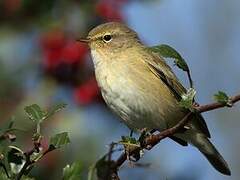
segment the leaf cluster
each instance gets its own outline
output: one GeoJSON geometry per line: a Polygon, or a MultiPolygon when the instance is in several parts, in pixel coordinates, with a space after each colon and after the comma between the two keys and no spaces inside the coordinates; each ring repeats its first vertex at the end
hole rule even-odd
{"type": "Polygon", "coordinates": [[[27,180],[33,180],[33,178],[27,176],[38,161],[43,158],[46,154],[56,149],[58,149],[71,142],[67,132],[59,133],[50,137],[50,142],[47,149],[42,149],[41,142],[43,135],[41,132],[42,123],[48,119],[56,113],[66,107],[66,104],[59,104],[53,107],[48,110],[43,110],[40,106],[36,104],[29,105],[24,108],[26,115],[30,120],[34,122],[36,127],[36,131],[32,135],[32,141],[33,147],[29,151],[25,151],[20,147],[16,146],[12,143],[17,140],[15,133],[18,129],[14,128],[14,123],[15,122],[11,121],[7,128],[1,128],[0,135],[0,164],[1,168],[0,175],[0,179],[6,180],[11,179],[21,180],[19,179],[27,180]]]}

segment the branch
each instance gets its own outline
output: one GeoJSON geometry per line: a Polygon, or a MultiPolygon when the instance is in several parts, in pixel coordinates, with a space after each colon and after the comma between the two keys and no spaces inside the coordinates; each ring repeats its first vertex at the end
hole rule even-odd
{"type": "Polygon", "coordinates": [[[6,167],[5,164],[4,165],[1,161],[0,163],[0,167],[2,167],[8,179],[9,178],[11,177],[9,175],[6,167]]]}
{"type": "Polygon", "coordinates": [[[24,153],[24,154],[26,161],[23,166],[22,168],[16,177],[16,180],[21,180],[22,176],[28,174],[29,170],[30,167],[31,169],[36,162],[37,162],[45,156],[45,155],[54,150],[51,146],[43,152],[41,156],[38,158],[34,160],[31,160],[31,155],[35,152],[39,153],[41,145],[40,140],[41,142],[41,138],[36,141],[33,141],[33,148],[30,150],[24,153]]]}
{"type": "MultiPolygon", "coordinates": [[[[225,107],[229,107],[227,105],[219,102],[217,102],[213,103],[204,105],[202,105],[194,108],[196,109],[198,113],[201,113],[214,110],[217,109],[225,107]]],[[[240,93],[239,95],[233,96],[229,98],[229,103],[233,105],[237,102],[240,101],[240,93]]]]}
{"type": "Polygon", "coordinates": [[[187,72],[188,80],[189,78],[190,87],[193,88],[193,81],[191,77],[190,70],[188,68],[187,72]]]}
{"type": "Polygon", "coordinates": [[[34,146],[34,148],[29,151],[24,153],[26,161],[24,164],[24,165],[16,177],[16,180],[20,180],[22,177],[26,172],[29,167],[33,164],[34,164],[34,161],[31,160],[31,156],[35,151],[39,149],[40,145],[39,147],[34,146]]]}
{"type": "MultiPolygon", "coordinates": [[[[144,139],[142,144],[141,147],[139,147],[133,148],[127,155],[125,152],[121,154],[119,158],[115,161],[115,169],[117,169],[129,158],[126,156],[131,156],[135,154],[144,149],[150,150],[153,147],[157,144],[163,139],[172,135],[178,131],[180,129],[184,127],[184,126],[191,118],[195,113],[201,113],[205,112],[210,111],[221,108],[225,107],[228,105],[218,102],[213,103],[199,106],[200,105],[196,106],[193,105],[194,112],[190,112],[186,114],[186,115],[179,123],[174,126],[159,133],[155,135],[152,135],[148,136],[144,139]]],[[[240,94],[229,98],[229,103],[233,105],[237,102],[240,101],[240,94]]]]}

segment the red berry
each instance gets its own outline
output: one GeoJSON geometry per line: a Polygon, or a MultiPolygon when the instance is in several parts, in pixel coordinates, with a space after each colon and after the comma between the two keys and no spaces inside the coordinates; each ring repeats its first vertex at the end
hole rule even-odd
{"type": "Polygon", "coordinates": [[[98,3],[96,6],[96,11],[98,15],[105,19],[111,21],[109,20],[114,21],[122,21],[122,16],[120,12],[119,13],[119,8],[115,7],[111,4],[103,1],[103,2],[98,3]]]}
{"type": "Polygon", "coordinates": [[[45,50],[43,54],[44,55],[44,59],[43,64],[46,69],[51,69],[56,68],[61,62],[62,50],[60,47],[59,49],[45,50]]]}
{"type": "Polygon", "coordinates": [[[82,44],[83,43],[69,42],[63,49],[62,54],[62,58],[63,62],[65,62],[69,64],[70,64],[81,61],[81,59],[82,61],[85,55],[86,55],[87,49],[86,45],[82,44]]]}
{"type": "Polygon", "coordinates": [[[86,105],[92,102],[97,99],[97,98],[99,94],[99,88],[98,88],[96,80],[93,77],[86,82],[75,89],[74,93],[74,97],[75,99],[79,104],[86,105]]]}
{"type": "Polygon", "coordinates": [[[7,15],[10,15],[14,13],[20,9],[21,5],[21,0],[5,0],[3,3],[3,8],[7,15]]]}
{"type": "Polygon", "coordinates": [[[61,30],[53,30],[49,32],[45,33],[41,39],[41,43],[43,48],[46,49],[52,49],[61,48],[65,45],[66,41],[64,34],[61,30]]]}

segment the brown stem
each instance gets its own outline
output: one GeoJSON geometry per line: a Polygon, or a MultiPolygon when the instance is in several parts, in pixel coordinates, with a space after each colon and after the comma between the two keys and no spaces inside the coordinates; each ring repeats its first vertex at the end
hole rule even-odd
{"type": "MultiPolygon", "coordinates": [[[[148,136],[144,139],[144,143],[141,147],[137,147],[131,150],[128,154],[130,156],[134,154],[139,152],[140,150],[145,149],[149,146],[153,147],[157,144],[163,139],[172,135],[178,131],[180,129],[190,120],[192,115],[194,115],[194,113],[201,113],[205,112],[210,111],[221,108],[225,107],[228,105],[218,102],[213,103],[199,106],[194,106],[193,109],[197,112],[189,112],[179,123],[174,126],[159,133],[155,135],[152,135],[148,136]]],[[[118,159],[115,162],[116,167],[114,168],[119,168],[127,159],[127,155],[126,153],[122,153],[118,159]]],[[[232,97],[231,96],[229,103],[233,105],[237,102],[240,101],[240,94],[232,97]]]]}
{"type": "Polygon", "coordinates": [[[7,177],[10,178],[10,176],[9,175],[6,167],[5,164],[4,165],[1,161],[0,163],[0,167],[2,167],[7,177]]]}
{"type": "Polygon", "coordinates": [[[25,173],[28,167],[34,163],[34,162],[31,161],[30,157],[35,151],[35,146],[33,149],[25,153],[24,153],[26,160],[25,164],[24,165],[16,177],[16,180],[20,180],[25,173]]]}
{"type": "MultiPolygon", "coordinates": [[[[189,112],[179,123],[171,128],[165,130],[155,135],[151,135],[149,136],[144,139],[144,143],[141,147],[137,147],[132,150],[128,155],[130,156],[138,152],[143,149],[148,147],[150,144],[151,148],[155,146],[157,144],[163,139],[167,137],[168,137],[173,134],[186,124],[187,122],[193,114],[192,112],[189,112]]],[[[120,156],[116,161],[116,166],[119,167],[127,160],[127,155],[128,154],[124,153],[120,155],[120,156]]]]}
{"type": "Polygon", "coordinates": [[[187,71],[188,80],[189,78],[190,87],[193,88],[193,81],[191,77],[190,70],[187,71]]]}
{"type": "MultiPolygon", "coordinates": [[[[201,113],[205,112],[210,111],[224,107],[226,107],[226,105],[222,103],[218,102],[213,103],[204,105],[202,105],[201,106],[194,108],[200,113],[201,113]]],[[[240,101],[240,94],[232,97],[230,97],[230,99],[229,103],[234,105],[236,102],[240,101]]]]}
{"type": "Polygon", "coordinates": [[[40,142],[41,138],[39,139],[37,141],[33,141],[33,148],[30,150],[24,153],[26,161],[23,166],[19,173],[17,174],[16,179],[16,180],[20,180],[24,174],[26,174],[28,168],[36,162],[31,160],[31,155],[35,152],[39,152],[39,147],[40,149],[41,144],[40,142]]]}
{"type": "Polygon", "coordinates": [[[190,117],[194,114],[193,112],[189,112],[179,123],[174,126],[159,133],[155,135],[148,136],[144,141],[145,141],[145,145],[143,146],[151,145],[152,147],[159,143],[161,140],[174,134],[175,133],[181,128],[191,119],[190,117]]]}

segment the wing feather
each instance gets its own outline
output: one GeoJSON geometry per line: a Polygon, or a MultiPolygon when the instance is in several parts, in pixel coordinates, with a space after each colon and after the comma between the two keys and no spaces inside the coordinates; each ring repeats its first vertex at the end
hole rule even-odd
{"type": "MultiPolygon", "coordinates": [[[[181,99],[182,94],[186,93],[186,89],[184,87],[180,82],[176,76],[168,65],[160,56],[155,53],[153,53],[151,54],[155,57],[153,58],[145,58],[145,60],[148,64],[151,71],[163,81],[179,102],[181,99]]],[[[198,127],[198,129],[202,132],[208,137],[210,138],[210,133],[207,127],[207,125],[205,121],[201,115],[197,115],[196,120],[194,124],[198,127]]]]}

